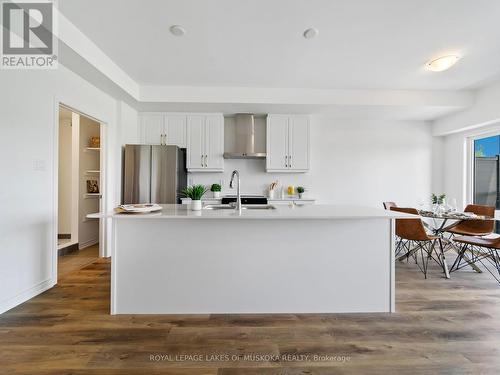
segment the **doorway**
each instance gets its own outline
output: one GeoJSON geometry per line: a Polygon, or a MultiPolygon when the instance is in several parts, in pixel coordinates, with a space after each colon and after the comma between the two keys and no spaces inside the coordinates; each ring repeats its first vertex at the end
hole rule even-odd
{"type": "Polygon", "coordinates": [[[101,212],[103,194],[102,185],[103,178],[101,137],[102,131],[102,124],[98,121],[73,110],[60,104],[58,110],[59,114],[58,131],[58,164],[57,255],[57,274],[59,278],[73,271],[77,270],[94,261],[99,257],[99,244],[101,236],[101,226],[100,219],[91,219],[86,215],[101,212]]]}

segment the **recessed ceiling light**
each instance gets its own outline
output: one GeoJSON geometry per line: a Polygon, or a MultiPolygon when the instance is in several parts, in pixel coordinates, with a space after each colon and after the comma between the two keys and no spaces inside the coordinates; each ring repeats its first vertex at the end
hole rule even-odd
{"type": "Polygon", "coordinates": [[[307,39],[311,39],[315,37],[319,34],[319,31],[315,28],[307,28],[303,33],[303,37],[307,39]]]}
{"type": "Polygon", "coordinates": [[[178,25],[174,25],[169,28],[170,32],[175,36],[183,36],[186,32],[186,31],[182,26],[178,25]]]}
{"type": "Polygon", "coordinates": [[[427,69],[435,72],[439,72],[444,71],[452,67],[460,58],[458,55],[446,55],[433,60],[427,63],[427,69]]]}

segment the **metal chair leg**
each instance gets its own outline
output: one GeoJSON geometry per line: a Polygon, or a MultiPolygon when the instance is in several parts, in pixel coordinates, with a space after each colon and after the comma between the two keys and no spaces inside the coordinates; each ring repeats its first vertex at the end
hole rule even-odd
{"type": "Polygon", "coordinates": [[[446,260],[442,242],[441,238],[439,238],[438,241],[439,243],[440,253],[442,265],[445,275],[445,276],[448,280],[450,277],[448,266],[446,260]]]}
{"type": "Polygon", "coordinates": [[[457,253],[457,257],[454,262],[451,268],[451,271],[456,270],[458,269],[465,252],[467,250],[468,244],[463,244],[460,248],[459,246],[459,250],[457,253]]]}

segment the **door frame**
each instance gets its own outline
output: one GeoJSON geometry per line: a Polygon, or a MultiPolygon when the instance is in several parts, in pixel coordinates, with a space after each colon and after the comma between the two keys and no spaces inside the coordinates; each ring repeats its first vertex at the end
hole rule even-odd
{"type": "MultiPolygon", "coordinates": [[[[73,112],[97,122],[100,124],[100,187],[102,194],[100,202],[100,208],[103,212],[106,208],[108,194],[106,182],[107,172],[106,168],[108,155],[107,150],[107,137],[109,129],[107,123],[93,116],[81,111],[70,105],[60,98],[55,97],[53,111],[54,115],[53,134],[53,206],[53,214],[51,226],[52,263],[51,272],[52,285],[57,284],[58,278],[58,219],[59,215],[58,208],[59,180],[58,176],[59,168],[59,108],[63,107],[73,112]]],[[[99,257],[104,257],[107,252],[106,234],[107,224],[105,219],[99,219],[99,257]]]]}

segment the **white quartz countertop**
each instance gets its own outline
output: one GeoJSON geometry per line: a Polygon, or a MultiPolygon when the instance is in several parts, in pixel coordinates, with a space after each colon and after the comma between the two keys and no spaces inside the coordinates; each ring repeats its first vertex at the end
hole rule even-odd
{"type": "Polygon", "coordinates": [[[192,219],[196,220],[203,219],[272,219],[276,220],[285,219],[294,219],[298,220],[309,219],[379,219],[402,218],[415,218],[415,216],[407,214],[370,207],[339,205],[304,205],[286,206],[276,205],[274,209],[243,209],[240,215],[236,210],[228,209],[213,210],[207,209],[203,209],[200,211],[192,211],[188,205],[181,205],[171,204],[169,205],[162,205],[163,209],[159,212],[147,214],[135,214],[99,213],[87,215],[88,218],[107,218],[133,220],[164,219],[192,219]]]}

